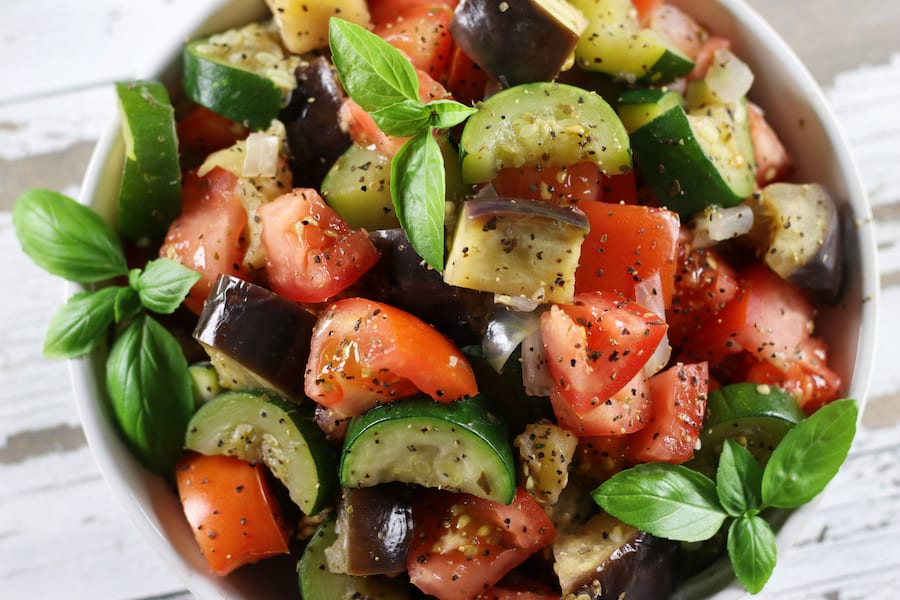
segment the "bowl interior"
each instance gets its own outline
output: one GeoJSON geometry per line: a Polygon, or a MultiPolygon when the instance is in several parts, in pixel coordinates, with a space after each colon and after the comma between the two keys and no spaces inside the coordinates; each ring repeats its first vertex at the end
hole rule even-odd
{"type": "MultiPolygon", "coordinates": [[[[833,365],[845,381],[845,395],[865,400],[872,365],[878,288],[873,227],[870,210],[852,160],[822,94],[810,74],[778,35],[741,0],[672,0],[717,34],[731,38],[736,52],[757,74],[751,93],[799,163],[793,180],[825,183],[842,209],[845,224],[845,287],[840,304],[822,311],[819,332],[829,343],[833,365]]],[[[198,598],[296,598],[294,568],[277,562],[243,568],[225,579],[210,575],[197,549],[175,493],[163,479],[147,472],[133,459],[118,435],[107,406],[103,383],[104,353],[96,353],[92,357],[71,363],[73,386],[85,433],[107,482],[133,522],[167,566],[177,573],[198,598]]],[[[199,22],[182,24],[160,56],[142,76],[160,78],[176,86],[182,41],[196,35],[218,31],[266,16],[263,0],[222,0],[199,22]]],[[[124,149],[117,120],[97,145],[83,184],[82,199],[112,221],[116,205],[124,149]]],[[[703,598],[718,592],[720,597],[738,596],[744,592],[734,584],[727,563],[708,570],[679,589],[679,598],[703,598]]],[[[782,549],[799,533],[812,506],[791,514],[777,535],[782,549]]]]}

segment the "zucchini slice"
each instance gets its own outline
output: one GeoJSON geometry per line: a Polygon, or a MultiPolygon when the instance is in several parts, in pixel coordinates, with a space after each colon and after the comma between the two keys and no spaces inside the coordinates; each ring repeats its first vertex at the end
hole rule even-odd
{"type": "Polygon", "coordinates": [[[600,95],[573,86],[557,83],[538,82],[516,86],[495,94],[479,105],[480,111],[467,120],[460,139],[460,156],[463,182],[471,184],[491,181],[502,168],[529,166],[542,167],[561,167],[583,162],[594,162],[607,176],[631,172],[631,153],[627,132],[615,112],[600,95]]]}
{"type": "Polygon", "coordinates": [[[636,161],[642,175],[661,204],[676,212],[685,220],[709,205],[728,207],[738,205],[753,194],[755,187],[755,172],[746,101],[742,99],[732,103],[710,105],[689,113],[680,105],[673,107],[634,131],[630,136],[636,161]]]}
{"type": "Polygon", "coordinates": [[[582,34],[575,51],[576,64],[584,70],[601,72],[630,83],[643,82],[658,85],[668,83],[689,73],[693,68],[694,62],[678,50],[661,34],[651,29],[645,29],[641,27],[631,0],[571,0],[572,4],[583,12],[590,24],[582,34]]]}
{"type": "Polygon", "coordinates": [[[295,70],[301,64],[300,57],[286,56],[278,40],[277,33],[257,22],[241,28],[228,31],[188,43],[183,52],[183,84],[186,95],[195,102],[221,115],[255,130],[266,129],[289,99],[296,84],[295,70]]]}
{"type": "Polygon", "coordinates": [[[674,91],[651,88],[641,88],[625,91],[619,96],[617,104],[617,112],[622,122],[629,134],[675,106],[680,106],[684,105],[684,100],[680,94],[674,91]]]}
{"type": "Polygon", "coordinates": [[[118,231],[125,238],[132,240],[160,240],[166,233],[171,222],[181,213],[181,179],[174,111],[165,87],[157,81],[116,82],[119,110],[122,121],[122,133],[125,145],[125,158],[119,198],[118,231]]]}
{"type": "Polygon", "coordinates": [[[342,487],[367,487],[388,482],[402,482],[466,493],[505,504],[512,502],[516,488],[515,464],[505,425],[489,413],[482,397],[445,404],[434,402],[429,398],[419,397],[379,406],[352,420],[348,428],[341,457],[340,480],[342,487]]]}
{"type": "Polygon", "coordinates": [[[335,453],[314,421],[311,408],[297,406],[271,393],[257,390],[225,391],[202,406],[190,420],[185,439],[185,448],[207,455],[233,455],[249,462],[263,461],[275,477],[285,485],[291,498],[306,515],[316,514],[328,504],[334,491],[335,453]]]}
{"type": "Polygon", "coordinates": [[[730,439],[747,448],[762,466],[767,462],[774,449],[789,430],[806,416],[794,398],[781,388],[750,382],[744,382],[726,386],[712,392],[708,395],[706,418],[700,438],[700,448],[695,454],[694,458],[684,465],[714,477],[720,455],[726,439],[730,439]]]}

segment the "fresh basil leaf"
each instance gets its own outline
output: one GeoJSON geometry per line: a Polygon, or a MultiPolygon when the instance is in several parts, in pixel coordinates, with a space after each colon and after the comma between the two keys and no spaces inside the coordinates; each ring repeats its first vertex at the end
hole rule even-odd
{"type": "Polygon", "coordinates": [[[762,469],[752,454],[744,447],[730,439],[726,439],[720,458],[716,478],[716,489],[720,504],[730,516],[735,517],[758,511],[761,507],[761,495],[762,469]]]}
{"type": "Polygon", "coordinates": [[[406,100],[418,101],[418,78],[412,65],[402,53],[379,37],[360,26],[332,16],[329,25],[329,42],[333,61],[344,89],[363,110],[370,112],[406,100]]]}
{"type": "Polygon", "coordinates": [[[193,286],[200,279],[200,273],[168,258],[159,258],[149,262],[132,285],[139,292],[140,300],[144,307],[154,312],[162,314],[171,314],[178,308],[193,286]]]}
{"type": "Polygon", "coordinates": [[[106,280],[126,274],[127,268],[124,253],[112,227],[91,209],[66,196],[53,191],[41,189],[31,189],[22,194],[14,204],[12,216],[13,224],[22,249],[36,265],[53,275],[78,283],[92,283],[106,280]]]}
{"type": "Polygon", "coordinates": [[[194,407],[192,388],[187,362],[178,343],[169,331],[145,313],[131,322],[119,335],[110,351],[106,365],[106,383],[114,414],[126,441],[140,461],[151,470],[161,474],[170,474],[182,452],[185,431],[194,407]]]}
{"type": "Polygon", "coordinates": [[[114,321],[115,298],[120,288],[110,287],[93,292],[88,291],[76,293],[60,308],[51,320],[44,342],[43,353],[49,358],[75,358],[89,353],[107,334],[114,321]]]}
{"type": "Polygon", "coordinates": [[[406,100],[381,108],[370,113],[371,117],[382,131],[388,135],[404,137],[414,135],[429,127],[431,116],[429,108],[417,100],[406,100]]]}
{"type": "Polygon", "coordinates": [[[727,543],[727,551],[736,575],[741,584],[751,593],[755,594],[761,591],[770,578],[775,566],[777,557],[777,548],[775,536],[769,524],[758,515],[736,518],[729,527],[727,543]]]}
{"type": "Polygon", "coordinates": [[[594,501],[606,511],[628,524],[662,538],[678,541],[692,542],[708,540],[719,530],[727,516],[719,505],[714,482],[704,475],[682,466],[665,463],[645,463],[619,472],[601,485],[592,494],[594,501]]]}
{"type": "Polygon", "coordinates": [[[115,322],[121,323],[136,316],[143,308],[137,290],[130,286],[121,286],[118,290],[115,300],[115,322]]]}
{"type": "Polygon", "coordinates": [[[775,449],[764,470],[762,482],[762,500],[765,505],[782,508],[794,508],[808,502],[821,492],[838,471],[847,456],[855,434],[859,407],[854,399],[844,399],[827,404],[792,428],[775,449]]]}
{"type": "Polygon", "coordinates": [[[431,112],[431,126],[440,129],[447,129],[455,126],[461,123],[478,110],[455,101],[446,100],[435,100],[428,103],[425,107],[431,112]]]}
{"type": "Polygon", "coordinates": [[[444,255],[444,212],[446,184],[443,157],[437,142],[429,129],[414,136],[403,145],[392,160],[390,185],[393,202],[398,219],[414,250],[432,267],[439,270],[443,269],[444,255]]]}

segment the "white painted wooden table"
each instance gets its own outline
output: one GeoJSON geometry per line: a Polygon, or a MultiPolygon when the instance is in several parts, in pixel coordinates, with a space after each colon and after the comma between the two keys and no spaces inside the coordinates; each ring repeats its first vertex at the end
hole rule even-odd
{"type": "MultiPolygon", "coordinates": [[[[109,492],[86,445],[71,396],[66,364],[42,359],[41,346],[47,322],[63,299],[63,284],[34,267],[20,251],[10,224],[11,201],[25,188],[41,185],[75,195],[92,146],[115,110],[111,81],[132,77],[158,45],[166,44],[172,21],[203,11],[209,0],[44,0],[0,0],[0,237],[0,274],[4,278],[0,298],[0,599],[121,599],[190,597],[173,574],[166,571],[126,519],[109,492]]],[[[897,598],[900,588],[900,370],[896,366],[896,340],[900,339],[900,318],[894,308],[900,306],[900,118],[900,4],[890,0],[819,0],[815,3],[750,0],[794,46],[822,84],[855,153],[876,214],[883,289],[879,354],[864,425],[843,471],[834,482],[798,545],[783,557],[763,598],[816,599],[897,598]]]]}

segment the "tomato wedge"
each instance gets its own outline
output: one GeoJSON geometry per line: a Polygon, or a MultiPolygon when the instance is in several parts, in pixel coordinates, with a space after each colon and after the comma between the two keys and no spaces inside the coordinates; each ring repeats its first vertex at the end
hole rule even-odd
{"type": "Polygon", "coordinates": [[[703,425],[709,382],[708,365],[704,362],[693,364],[677,364],[649,379],[651,403],[648,422],[644,428],[629,436],[627,455],[632,462],[666,462],[678,464],[691,459],[703,425]]]}
{"type": "Polygon", "coordinates": [[[341,418],[360,414],[376,405],[409,396],[420,391],[443,403],[475,396],[478,390],[472,369],[464,355],[442,334],[412,314],[382,303],[360,298],[350,298],[333,303],[322,313],[313,331],[310,355],[305,376],[305,391],[308,396],[341,418]]]}
{"type": "Polygon", "coordinates": [[[673,291],[680,230],[679,218],[675,213],[665,209],[634,205],[625,205],[602,202],[581,202],[578,207],[589,217],[590,230],[582,246],[580,261],[575,277],[575,294],[600,290],[620,293],[631,299],[635,298],[635,285],[655,274],[659,273],[661,288],[659,292],[667,308],[671,302],[673,291]]]}
{"type": "Polygon", "coordinates": [[[453,7],[441,2],[402,3],[385,19],[375,23],[374,33],[406,54],[416,68],[422,70],[435,80],[446,81],[452,50],[452,38],[448,29],[453,13],[453,7]]]}
{"type": "Polygon", "coordinates": [[[247,137],[249,129],[243,125],[230,120],[199,105],[193,108],[186,116],[177,123],[178,146],[183,165],[197,166],[211,153],[231,146],[237,141],[247,137]]]}
{"type": "Polygon", "coordinates": [[[460,600],[473,598],[488,590],[514,568],[534,553],[552,543],[555,536],[554,526],[534,499],[522,489],[518,489],[512,504],[505,505],[468,495],[435,490],[422,490],[413,500],[413,517],[414,523],[413,542],[408,555],[407,568],[412,583],[421,590],[442,600],[460,600]]]}
{"type": "Polygon", "coordinates": [[[542,315],[540,329],[549,372],[561,395],[570,403],[577,414],[582,417],[608,401],[640,372],[666,332],[667,326],[658,316],[636,303],[609,292],[600,291],[576,295],[572,305],[554,305],[542,315]]]}
{"type": "Polygon", "coordinates": [[[550,398],[551,406],[557,419],[558,424],[580,437],[591,436],[622,436],[642,429],[649,415],[651,399],[647,379],[642,371],[638,371],[634,378],[608,399],[583,415],[579,415],[575,409],[558,388],[551,389],[550,398]]]}
{"type": "Polygon", "coordinates": [[[244,276],[241,266],[246,248],[244,233],[248,221],[246,211],[235,192],[239,180],[234,174],[217,166],[201,178],[194,169],[184,176],[182,187],[182,213],[171,225],[160,249],[160,256],[170,258],[200,273],[201,277],[191,290],[183,304],[198,315],[216,279],[221,273],[239,277],[244,276]]]}
{"type": "Polygon", "coordinates": [[[267,272],[272,290],[294,301],[312,303],[325,301],[350,286],[379,260],[379,253],[364,230],[353,230],[313,189],[299,188],[259,207],[258,212],[263,224],[261,238],[267,252],[267,272]]]}
{"type": "Polygon", "coordinates": [[[262,463],[254,465],[231,456],[211,456],[189,453],[181,460],[176,470],[177,487],[186,517],[211,571],[218,575],[225,575],[242,565],[255,562],[269,557],[288,553],[289,529],[281,514],[281,510],[269,487],[266,470],[262,463]]]}

